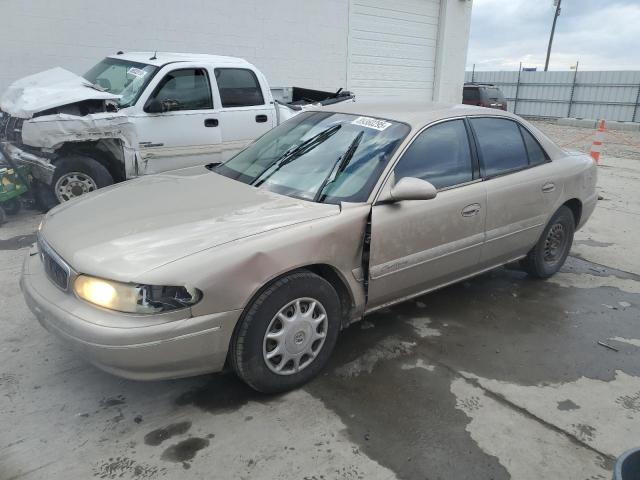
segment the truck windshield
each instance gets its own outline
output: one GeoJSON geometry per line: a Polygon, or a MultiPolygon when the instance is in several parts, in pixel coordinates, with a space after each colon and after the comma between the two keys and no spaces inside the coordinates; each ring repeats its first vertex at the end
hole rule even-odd
{"type": "Polygon", "coordinates": [[[133,105],[138,99],[144,89],[154,75],[158,71],[158,67],[147,64],[111,58],[105,58],[83,75],[85,79],[110,93],[121,96],[119,103],[120,109],[133,105]]]}
{"type": "Polygon", "coordinates": [[[232,158],[214,169],[217,173],[260,188],[264,188],[274,192],[306,200],[330,203],[366,201],[381,173],[394,151],[410,130],[409,126],[393,121],[355,115],[327,112],[304,112],[269,132],[232,158]]]}

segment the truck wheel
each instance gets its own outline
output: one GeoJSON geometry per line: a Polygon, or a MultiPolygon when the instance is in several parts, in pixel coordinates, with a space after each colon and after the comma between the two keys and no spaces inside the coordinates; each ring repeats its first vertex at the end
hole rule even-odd
{"type": "Polygon", "coordinates": [[[21,202],[19,198],[15,197],[8,201],[4,203],[3,203],[2,207],[6,213],[10,215],[14,215],[18,214],[21,209],[21,202]]]}
{"type": "Polygon", "coordinates": [[[334,348],[341,325],[341,309],[338,295],[330,283],[309,271],[300,271],[279,279],[266,288],[247,308],[235,330],[230,347],[230,362],[237,375],[254,389],[266,393],[282,392],[298,387],[315,377],[326,364],[334,348]]]}
{"type": "Polygon", "coordinates": [[[35,208],[45,213],[58,204],[58,202],[50,186],[44,183],[34,180],[31,184],[32,193],[34,202],[35,208]]]}
{"type": "Polygon", "coordinates": [[[58,203],[62,203],[77,197],[114,183],[112,176],[106,168],[97,161],[89,157],[78,154],[69,154],[56,163],[56,167],[51,187],[58,203]]]}
{"type": "Polygon", "coordinates": [[[567,206],[561,206],[555,213],[545,228],[538,242],[523,260],[521,260],[521,265],[528,274],[533,277],[542,279],[547,278],[558,272],[564,263],[569,253],[573,240],[575,229],[575,220],[572,212],[567,206]]]}

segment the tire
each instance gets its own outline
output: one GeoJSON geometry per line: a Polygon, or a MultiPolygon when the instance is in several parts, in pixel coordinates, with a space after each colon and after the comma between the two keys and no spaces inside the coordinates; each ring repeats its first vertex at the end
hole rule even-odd
{"type": "Polygon", "coordinates": [[[58,202],[50,186],[45,184],[41,182],[33,181],[31,185],[34,202],[35,207],[43,213],[47,212],[58,204],[58,202]]]}
{"type": "Polygon", "coordinates": [[[18,197],[14,197],[14,198],[8,201],[3,203],[2,207],[5,212],[9,215],[15,215],[19,213],[21,209],[22,205],[20,200],[18,197]]]}
{"type": "Polygon", "coordinates": [[[523,268],[531,277],[542,279],[550,277],[560,270],[568,255],[572,245],[575,228],[575,220],[572,212],[567,206],[561,206],[554,214],[544,230],[538,242],[521,262],[523,268]]]}
{"type": "Polygon", "coordinates": [[[51,185],[44,188],[49,190],[49,194],[42,193],[43,207],[50,208],[56,204],[61,203],[106,186],[112,185],[114,182],[113,178],[109,172],[101,163],[87,156],[79,154],[69,154],[56,162],[56,167],[51,185]]]}
{"type": "Polygon", "coordinates": [[[230,364],[238,376],[255,390],[265,393],[277,393],[297,388],[315,377],[325,366],[335,346],[341,325],[341,309],[338,295],[330,283],[317,275],[307,271],[299,271],[276,280],[259,294],[247,307],[234,332],[231,342],[229,356],[230,364]],[[280,313],[291,320],[286,326],[281,320],[280,313]],[[268,359],[267,355],[277,351],[284,353],[268,359]],[[315,300],[315,307],[311,314],[309,309],[315,300]],[[276,340],[268,337],[267,333],[275,337],[282,335],[276,340]],[[324,332],[324,338],[315,338],[324,332]],[[298,361],[299,369],[294,368],[298,361]]]}
{"type": "Polygon", "coordinates": [[[7,220],[6,214],[3,208],[0,205],[0,225],[4,224],[7,220]]]}

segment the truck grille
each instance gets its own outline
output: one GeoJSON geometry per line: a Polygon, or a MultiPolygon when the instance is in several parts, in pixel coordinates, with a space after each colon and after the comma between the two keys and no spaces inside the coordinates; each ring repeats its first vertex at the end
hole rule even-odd
{"type": "Polygon", "coordinates": [[[19,118],[13,117],[6,113],[0,110],[0,141],[7,141],[21,143],[22,134],[22,128],[24,120],[19,118]]]}
{"type": "Polygon", "coordinates": [[[37,240],[39,252],[44,266],[45,271],[50,280],[60,288],[66,291],[68,288],[69,279],[71,270],[64,260],[55,253],[42,237],[38,234],[37,240]]]}

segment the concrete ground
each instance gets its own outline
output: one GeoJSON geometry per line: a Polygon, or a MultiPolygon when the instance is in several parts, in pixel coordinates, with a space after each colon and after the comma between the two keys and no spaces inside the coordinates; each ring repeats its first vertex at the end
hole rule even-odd
{"type": "MultiPolygon", "coordinates": [[[[168,478],[285,479],[608,479],[614,458],[628,448],[640,445],[640,248],[635,236],[640,234],[640,134],[623,134],[605,145],[599,184],[603,199],[585,229],[577,234],[573,252],[562,272],[548,281],[533,281],[517,270],[503,268],[372,315],[343,332],[333,359],[323,375],[303,389],[272,397],[254,393],[230,375],[211,375],[174,381],[143,383],[118,379],[87,364],[39,326],[24,304],[18,285],[20,266],[40,216],[27,212],[0,228],[0,394],[0,479],[168,478]]],[[[540,127],[566,147],[589,148],[590,131],[541,123],[540,127]]]]}

